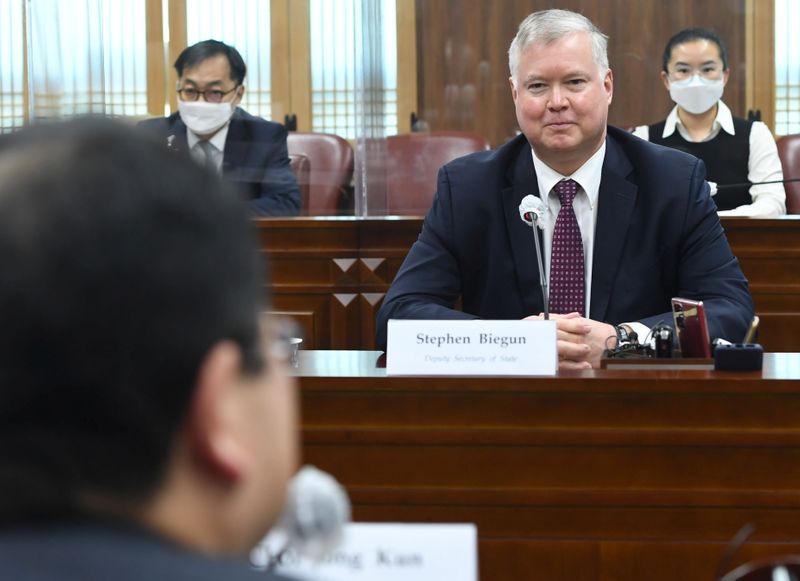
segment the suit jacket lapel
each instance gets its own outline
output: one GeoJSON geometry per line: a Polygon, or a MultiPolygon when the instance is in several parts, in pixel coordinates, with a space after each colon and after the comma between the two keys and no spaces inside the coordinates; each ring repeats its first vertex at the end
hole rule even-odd
{"type": "MultiPolygon", "coordinates": [[[[503,189],[502,200],[508,235],[517,277],[518,292],[527,314],[537,314],[543,310],[543,306],[539,281],[539,271],[532,229],[520,219],[518,208],[523,198],[527,195],[539,196],[537,179],[534,171],[531,148],[523,136],[523,142],[509,167],[508,174],[509,187],[503,189]]],[[[537,235],[542,243],[541,230],[537,228],[537,235]]]]}
{"type": "Polygon", "coordinates": [[[179,152],[188,152],[187,127],[181,119],[179,114],[175,113],[169,127],[169,130],[167,136],[167,145],[169,149],[179,152]]]}
{"type": "Polygon", "coordinates": [[[598,210],[594,241],[591,294],[590,319],[605,321],[607,308],[637,196],[638,186],[627,179],[633,169],[632,164],[614,138],[608,137],[598,198],[598,210]]]}
{"type": "Polygon", "coordinates": [[[245,159],[247,152],[248,143],[250,142],[248,124],[242,119],[242,115],[238,107],[231,118],[225,145],[222,168],[223,177],[235,181],[240,181],[243,179],[240,175],[242,167],[246,167],[245,159]]]}

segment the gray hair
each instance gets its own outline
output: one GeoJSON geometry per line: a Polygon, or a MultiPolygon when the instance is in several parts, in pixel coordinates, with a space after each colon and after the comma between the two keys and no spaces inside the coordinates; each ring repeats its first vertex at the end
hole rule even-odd
{"type": "Polygon", "coordinates": [[[591,21],[581,14],[570,11],[558,9],[551,9],[532,13],[521,22],[517,33],[509,48],[509,68],[511,77],[515,80],[520,55],[527,46],[537,43],[550,44],[573,32],[587,32],[590,36],[593,56],[602,77],[609,68],[607,52],[607,43],[608,37],[599,30],[591,21]]]}

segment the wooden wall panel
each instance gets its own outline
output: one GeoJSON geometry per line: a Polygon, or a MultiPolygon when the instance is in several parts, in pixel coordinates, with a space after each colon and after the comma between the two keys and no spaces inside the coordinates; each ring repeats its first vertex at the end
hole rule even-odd
{"type": "Polygon", "coordinates": [[[474,131],[485,135],[495,147],[515,134],[517,127],[508,82],[507,50],[520,21],[530,12],[555,6],[584,13],[609,36],[609,58],[615,80],[615,93],[610,112],[610,122],[624,127],[658,121],[671,109],[671,103],[659,77],[663,49],[669,37],[680,29],[691,26],[702,26],[715,29],[728,43],[731,77],[723,97],[736,115],[745,116],[745,35],[746,21],[745,0],[672,1],[650,0],[565,0],[558,2],[543,0],[500,0],[470,3],[459,0],[417,0],[418,114],[435,130],[455,130],[474,131]]]}
{"type": "Polygon", "coordinates": [[[272,312],[295,318],[303,333],[303,349],[362,349],[374,347],[374,321],[385,292],[397,272],[421,226],[420,219],[398,220],[340,218],[259,219],[257,230],[271,276],[272,312]]]}
{"type": "Polygon", "coordinates": [[[790,216],[780,221],[770,221],[768,228],[759,220],[736,218],[722,219],[729,242],[750,284],[750,291],[761,320],[759,341],[767,351],[800,351],[800,313],[791,305],[800,305],[800,248],[797,228],[800,224],[796,217],[790,216]]]}
{"type": "Polygon", "coordinates": [[[330,338],[330,344],[345,349],[359,349],[362,342],[359,330],[360,312],[360,304],[357,293],[336,293],[331,297],[330,306],[331,315],[330,338]]]}
{"type": "Polygon", "coordinates": [[[359,349],[373,350],[376,348],[375,341],[375,322],[377,315],[386,293],[362,293],[360,299],[360,334],[362,338],[362,343],[359,349]]]}
{"type": "Polygon", "coordinates": [[[302,349],[331,349],[335,347],[330,339],[332,323],[331,316],[331,296],[326,293],[295,293],[273,292],[271,312],[276,315],[294,318],[302,333],[303,342],[302,349]]]}
{"type": "MultiPolygon", "coordinates": [[[[319,218],[270,219],[257,221],[265,254],[270,254],[274,308],[282,313],[303,312],[301,323],[306,332],[306,349],[372,349],[374,345],[374,320],[384,296],[422,226],[422,219],[410,217],[397,219],[319,218]]],[[[800,351],[800,248],[796,242],[800,233],[800,217],[788,216],[778,220],[758,220],[743,218],[724,218],[722,222],[733,250],[747,276],[757,312],[762,318],[759,340],[767,351],[800,351]]]]}

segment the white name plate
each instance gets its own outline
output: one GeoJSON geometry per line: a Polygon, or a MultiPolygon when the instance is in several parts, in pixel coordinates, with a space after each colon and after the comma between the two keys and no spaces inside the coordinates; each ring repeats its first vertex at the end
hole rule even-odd
{"type": "MultiPolygon", "coordinates": [[[[477,532],[474,524],[428,524],[350,523],[344,527],[343,539],[339,546],[323,559],[316,561],[302,557],[290,549],[282,554],[274,571],[280,574],[315,581],[469,581],[478,581],[477,532]]],[[[250,555],[255,567],[264,568],[284,545],[270,534],[250,555]]]]}
{"type": "Polygon", "coordinates": [[[558,366],[555,321],[513,320],[389,320],[387,334],[387,375],[513,375],[517,376],[538,375],[555,376],[558,366]]]}

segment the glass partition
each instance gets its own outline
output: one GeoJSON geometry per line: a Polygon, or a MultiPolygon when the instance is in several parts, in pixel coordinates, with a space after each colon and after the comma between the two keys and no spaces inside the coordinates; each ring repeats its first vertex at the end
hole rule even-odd
{"type": "MultiPolygon", "coordinates": [[[[5,0],[0,7],[0,130],[9,131],[34,120],[92,112],[141,118],[168,110],[174,87],[169,81],[173,59],[186,44],[213,37],[237,46],[249,66],[243,108],[302,133],[326,133],[344,138],[355,154],[352,178],[342,186],[348,198],[329,213],[359,215],[424,214],[432,201],[438,168],[452,157],[503,143],[518,133],[508,82],[507,48],[520,21],[532,10],[550,7],[551,2],[514,0],[472,3],[455,0],[233,0],[223,3],[210,0],[5,0]]],[[[564,1],[560,7],[582,11],[609,35],[609,56],[616,88],[610,112],[611,123],[627,128],[663,120],[673,105],[661,79],[663,47],[670,34],[688,26],[705,26],[718,32],[728,44],[730,72],[723,99],[735,116],[761,118],[778,134],[800,132],[800,52],[793,25],[800,16],[793,0],[712,0],[702,3],[683,0],[667,3],[620,0],[610,11],[606,2],[564,1]]]]}
{"type": "Polygon", "coordinates": [[[219,40],[236,47],[241,54],[247,66],[246,89],[241,106],[250,113],[269,119],[272,115],[271,66],[271,20],[270,3],[259,0],[227,0],[223,3],[216,0],[186,0],[186,26],[187,46],[203,40],[212,39],[219,40]]]}
{"type": "Polygon", "coordinates": [[[147,107],[147,81],[145,71],[145,28],[143,0],[120,2],[112,0],[29,0],[25,6],[26,29],[12,32],[11,38],[25,38],[25,48],[16,45],[16,53],[27,61],[26,78],[27,120],[36,120],[85,114],[144,115],[147,107]]]}
{"type": "Polygon", "coordinates": [[[24,4],[20,2],[8,2],[0,4],[0,66],[0,132],[7,133],[23,126],[27,118],[27,99],[25,67],[25,49],[24,4]]]}
{"type": "Polygon", "coordinates": [[[800,4],[792,0],[775,0],[775,63],[776,79],[775,83],[776,103],[775,132],[780,135],[795,134],[800,133],[800,37],[796,34],[797,26],[800,21],[800,4]]]}

